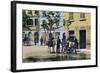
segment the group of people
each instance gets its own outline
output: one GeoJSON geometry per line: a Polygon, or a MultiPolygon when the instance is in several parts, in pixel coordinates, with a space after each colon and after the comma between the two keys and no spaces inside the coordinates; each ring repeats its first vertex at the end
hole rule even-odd
{"type": "Polygon", "coordinates": [[[56,41],[53,37],[49,39],[48,44],[48,48],[49,48],[51,53],[61,53],[74,52],[76,53],[77,52],[76,49],[78,49],[78,42],[75,36],[69,36],[66,40],[66,36],[64,34],[62,39],[59,38],[59,35],[56,41]]]}
{"type": "Polygon", "coordinates": [[[41,47],[43,45],[44,47],[44,44],[48,46],[48,48],[50,51],[50,53],[60,53],[73,52],[73,51],[76,52],[76,50],[78,47],[78,42],[75,36],[69,36],[67,39],[65,34],[62,35],[62,39],[59,38],[59,35],[56,40],[53,36],[50,36],[47,42],[45,44],[42,36],[40,39],[41,40],[36,41],[38,40],[35,38],[34,37],[34,42],[33,41],[32,34],[33,33],[29,32],[26,34],[24,31],[23,33],[23,45],[25,46],[29,46],[33,45],[33,42],[35,46],[37,43],[37,42],[41,41],[40,42],[41,47]]]}

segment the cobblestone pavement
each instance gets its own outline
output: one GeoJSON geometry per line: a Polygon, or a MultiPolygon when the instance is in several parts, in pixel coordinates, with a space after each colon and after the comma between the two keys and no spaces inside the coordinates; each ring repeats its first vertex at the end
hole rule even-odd
{"type": "Polygon", "coordinates": [[[81,49],[77,50],[77,54],[75,53],[50,53],[50,51],[47,46],[23,46],[23,54],[22,52],[23,56],[23,62],[39,62],[54,61],[58,61],[73,60],[85,60],[90,59],[91,55],[90,54],[90,50],[88,49],[87,51],[86,49],[80,50],[81,49]]]}

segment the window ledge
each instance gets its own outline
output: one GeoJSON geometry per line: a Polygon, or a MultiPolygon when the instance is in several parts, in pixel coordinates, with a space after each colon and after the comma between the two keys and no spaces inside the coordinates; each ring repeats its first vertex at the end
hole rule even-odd
{"type": "Polygon", "coordinates": [[[86,19],[84,18],[80,18],[80,21],[86,21],[86,19]]]}
{"type": "Polygon", "coordinates": [[[71,22],[74,22],[74,20],[72,19],[68,20],[71,22]]]}

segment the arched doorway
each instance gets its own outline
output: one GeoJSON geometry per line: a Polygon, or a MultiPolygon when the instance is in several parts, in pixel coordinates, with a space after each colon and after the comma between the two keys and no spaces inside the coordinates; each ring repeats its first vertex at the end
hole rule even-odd
{"type": "Polygon", "coordinates": [[[39,44],[39,34],[40,33],[36,32],[34,34],[34,42],[36,46],[38,42],[39,44]]]}

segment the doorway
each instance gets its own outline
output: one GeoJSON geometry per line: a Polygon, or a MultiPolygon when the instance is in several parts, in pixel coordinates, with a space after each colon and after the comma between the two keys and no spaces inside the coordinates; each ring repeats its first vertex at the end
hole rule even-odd
{"type": "Polygon", "coordinates": [[[80,49],[85,49],[86,47],[86,30],[80,30],[79,33],[80,37],[79,41],[80,39],[80,49]]]}

